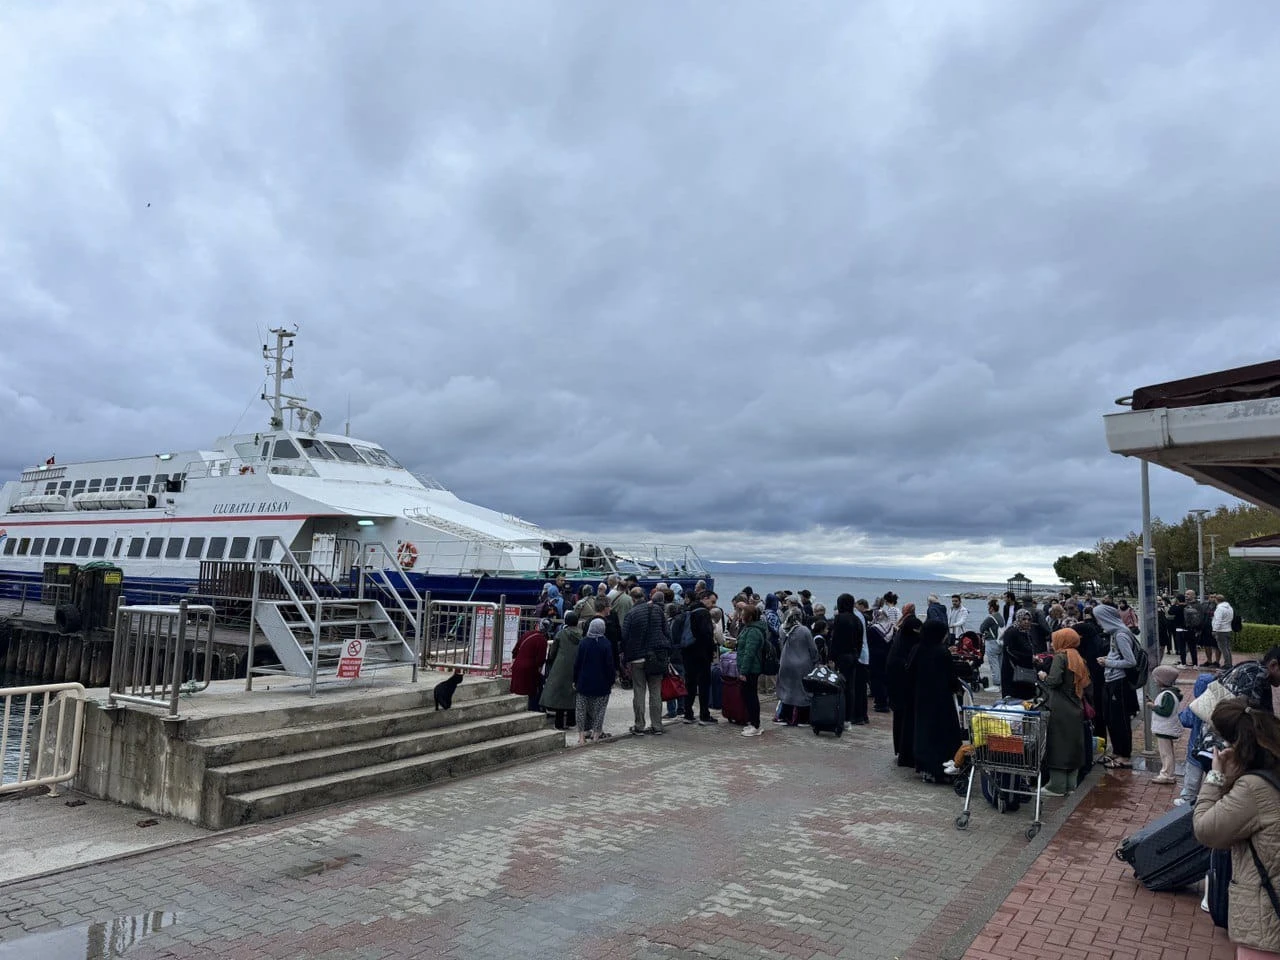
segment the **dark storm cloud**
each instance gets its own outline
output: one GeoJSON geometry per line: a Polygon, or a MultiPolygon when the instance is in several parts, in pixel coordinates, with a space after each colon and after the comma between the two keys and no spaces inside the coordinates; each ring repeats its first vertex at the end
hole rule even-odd
{"type": "MultiPolygon", "coordinates": [[[[256,347],[266,326],[300,322],[299,383],[337,428],[350,396],[355,429],[471,498],[554,526],[692,535],[713,555],[896,560],[964,572],[1047,566],[1054,553],[1137,525],[1137,466],[1107,453],[1100,417],[1135,386],[1275,356],[1280,126],[1269,101],[1280,77],[1277,20],[1269,4],[1148,3],[788,4],[557,4],[483,3],[15,3],[0,10],[0,112],[7,138],[0,164],[0,396],[5,474],[51,454],[78,459],[195,445],[263,421],[256,347]]],[[[1220,497],[1155,470],[1155,510],[1171,516],[1220,497]]]]}

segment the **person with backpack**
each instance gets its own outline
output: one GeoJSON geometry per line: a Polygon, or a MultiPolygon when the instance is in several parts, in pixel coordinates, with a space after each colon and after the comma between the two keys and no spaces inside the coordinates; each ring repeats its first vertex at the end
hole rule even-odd
{"type": "Polygon", "coordinates": [[[1232,635],[1235,612],[1224,596],[1220,594],[1216,594],[1210,599],[1217,602],[1211,620],[1211,628],[1220,657],[1220,661],[1223,668],[1229,670],[1232,666],[1232,635]]]}
{"type": "Polygon", "coordinates": [[[1210,849],[1231,850],[1231,877],[1227,921],[1229,938],[1236,944],[1238,960],[1254,960],[1280,956],[1280,897],[1276,885],[1280,877],[1280,723],[1272,713],[1251,706],[1244,696],[1224,700],[1215,707],[1209,723],[1230,746],[1214,750],[1211,770],[1206,774],[1192,815],[1196,839],[1210,849]]]}
{"type": "Polygon", "coordinates": [[[1104,681],[1107,693],[1107,708],[1106,713],[1109,744],[1111,748],[1111,759],[1103,765],[1114,768],[1132,769],[1132,733],[1131,724],[1133,715],[1130,682],[1127,671],[1138,669],[1138,646],[1132,634],[1124,624],[1117,609],[1100,603],[1093,610],[1093,618],[1110,641],[1108,655],[1097,657],[1097,661],[1104,669],[1104,681]]]}
{"type": "MultiPolygon", "coordinates": [[[[668,622],[671,641],[669,663],[671,670],[683,680],[686,676],[684,661],[685,648],[682,637],[688,636],[688,614],[682,611],[679,605],[673,602],[667,602],[663,611],[668,622]]],[[[681,716],[689,696],[665,701],[665,719],[673,720],[681,716]]]]}
{"type": "Polygon", "coordinates": [[[1188,634],[1188,641],[1203,649],[1203,662],[1206,667],[1215,667],[1219,665],[1218,649],[1210,627],[1210,617],[1207,613],[1205,604],[1198,601],[1194,590],[1187,590],[1184,617],[1184,621],[1188,634]]]}
{"type": "Polygon", "coordinates": [[[707,592],[702,594],[684,616],[684,627],[678,641],[681,648],[688,694],[684,699],[684,724],[712,725],[718,722],[711,714],[711,693],[712,663],[719,655],[711,613],[718,600],[716,593],[707,592]],[[693,710],[696,696],[700,710],[696,719],[693,710]]]}

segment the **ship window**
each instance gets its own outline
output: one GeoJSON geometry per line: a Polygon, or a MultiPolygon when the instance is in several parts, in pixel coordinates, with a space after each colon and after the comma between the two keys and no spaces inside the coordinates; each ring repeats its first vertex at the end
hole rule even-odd
{"type": "Polygon", "coordinates": [[[300,455],[294,444],[289,439],[281,438],[276,440],[274,446],[273,459],[299,459],[300,455]]]}
{"type": "Polygon", "coordinates": [[[86,484],[86,479],[75,480],[71,491],[73,496],[80,494],[84,491],[86,484]]]}
{"type": "Polygon", "coordinates": [[[143,475],[136,478],[135,490],[146,491],[151,479],[150,475],[143,475]]]}
{"type": "Polygon", "coordinates": [[[400,466],[386,451],[376,447],[370,448],[361,447],[357,448],[360,453],[372,462],[378,465],[393,468],[400,468],[400,466]]]}
{"type": "Polygon", "coordinates": [[[329,441],[329,448],[339,460],[352,463],[360,463],[361,461],[359,456],[351,445],[345,442],[329,441]]]}
{"type": "Polygon", "coordinates": [[[75,548],[75,539],[69,537],[63,539],[60,552],[60,556],[72,556],[75,548]]]}
{"type": "Polygon", "coordinates": [[[19,541],[17,549],[17,555],[22,556],[27,555],[30,545],[30,538],[24,538],[19,541]]]}
{"type": "Polygon", "coordinates": [[[265,441],[262,445],[260,455],[263,462],[268,461],[270,454],[270,441],[265,441]]]}
{"type": "Polygon", "coordinates": [[[70,491],[71,487],[71,481],[62,481],[59,486],[59,494],[66,495],[70,491]]]}
{"type": "Polygon", "coordinates": [[[129,545],[127,555],[130,558],[138,558],[142,556],[143,551],[146,541],[142,538],[131,538],[129,545]]]}
{"type": "Polygon", "coordinates": [[[168,475],[166,474],[156,474],[153,481],[151,492],[158,494],[164,491],[167,483],[168,475]]]}
{"type": "Polygon", "coordinates": [[[45,539],[41,537],[42,538],[35,538],[31,548],[31,555],[35,556],[39,556],[43,554],[45,545],[45,539]]]}
{"type": "Polygon", "coordinates": [[[206,560],[222,560],[226,548],[227,538],[223,537],[212,537],[209,541],[209,547],[206,556],[206,560]]]}
{"type": "Polygon", "coordinates": [[[99,478],[89,480],[88,485],[87,492],[99,492],[102,485],[102,480],[99,478]]]}
{"type": "Polygon", "coordinates": [[[93,553],[93,557],[104,557],[107,552],[109,542],[108,538],[98,538],[94,540],[93,553]]]}
{"type": "Polygon", "coordinates": [[[205,542],[205,538],[201,537],[190,537],[187,544],[186,555],[186,559],[196,559],[200,558],[205,542]]]}
{"type": "Polygon", "coordinates": [[[103,481],[102,492],[110,492],[116,490],[117,478],[112,477],[103,481]]]}
{"type": "MultiPolygon", "coordinates": [[[[229,559],[243,559],[247,557],[249,548],[250,539],[247,537],[237,537],[232,539],[230,549],[228,556],[229,559]]],[[[279,445],[279,440],[277,443],[277,450],[279,445]]]]}
{"type": "Polygon", "coordinates": [[[168,559],[176,559],[181,557],[183,542],[183,538],[170,538],[164,555],[168,559]]]}
{"type": "Polygon", "coordinates": [[[146,550],[146,556],[149,558],[157,558],[161,555],[164,539],[159,537],[153,537],[148,540],[146,550]]]}
{"type": "Polygon", "coordinates": [[[314,458],[322,460],[330,460],[334,459],[333,455],[323,443],[317,440],[305,438],[300,438],[298,442],[304,453],[308,454],[314,458]]]}
{"type": "Polygon", "coordinates": [[[270,560],[272,555],[275,542],[273,538],[262,537],[257,540],[257,559],[270,560]]]}
{"type": "Polygon", "coordinates": [[[52,481],[47,483],[45,487],[45,495],[52,495],[56,494],[58,485],[56,481],[52,481]]]}
{"type": "Polygon", "coordinates": [[[134,480],[134,477],[130,476],[125,476],[120,479],[119,489],[124,490],[128,490],[132,488],[134,480]]]}
{"type": "Polygon", "coordinates": [[[124,542],[124,538],[117,538],[113,552],[113,557],[119,557],[122,551],[124,542]]]}
{"type": "Polygon", "coordinates": [[[4,550],[4,555],[12,555],[17,545],[17,541],[11,538],[5,539],[4,550]]]}
{"type": "Polygon", "coordinates": [[[76,552],[77,557],[84,557],[89,555],[92,544],[91,538],[80,538],[76,552]]]}
{"type": "Polygon", "coordinates": [[[56,555],[59,547],[60,539],[56,537],[53,537],[48,540],[46,552],[45,556],[52,556],[56,555]]]}

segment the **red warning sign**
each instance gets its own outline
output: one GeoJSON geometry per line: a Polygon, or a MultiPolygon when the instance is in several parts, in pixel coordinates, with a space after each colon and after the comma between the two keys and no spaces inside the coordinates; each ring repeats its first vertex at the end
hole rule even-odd
{"type": "Polygon", "coordinates": [[[360,676],[365,653],[365,642],[359,639],[352,639],[347,641],[338,665],[337,677],[341,679],[354,679],[360,676]]]}

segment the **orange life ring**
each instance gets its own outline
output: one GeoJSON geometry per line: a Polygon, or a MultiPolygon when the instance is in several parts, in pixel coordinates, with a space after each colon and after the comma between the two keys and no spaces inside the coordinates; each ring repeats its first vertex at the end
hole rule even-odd
{"type": "Polygon", "coordinates": [[[255,473],[254,468],[249,465],[243,465],[239,471],[240,475],[252,474],[255,473]]]}
{"type": "Polygon", "coordinates": [[[403,569],[408,570],[413,568],[418,557],[418,550],[412,542],[405,541],[400,544],[396,556],[399,564],[403,569]]]}

